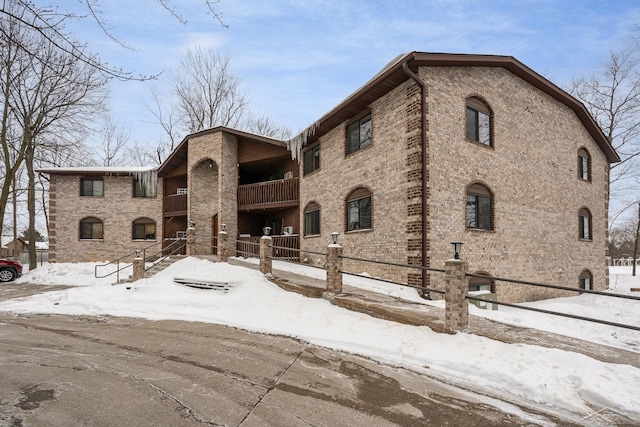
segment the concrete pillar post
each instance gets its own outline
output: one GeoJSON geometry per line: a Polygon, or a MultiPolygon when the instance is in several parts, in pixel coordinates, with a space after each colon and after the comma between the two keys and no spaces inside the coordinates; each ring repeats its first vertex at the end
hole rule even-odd
{"type": "Polygon", "coordinates": [[[136,251],[136,258],[134,258],[133,265],[133,275],[132,279],[135,281],[145,278],[144,259],[139,256],[139,251],[136,251]]]}
{"type": "Polygon", "coordinates": [[[259,249],[260,257],[260,271],[264,274],[272,274],[272,254],[273,250],[272,245],[272,238],[267,235],[263,235],[260,240],[260,251],[259,249]]]}
{"type": "Polygon", "coordinates": [[[445,332],[452,334],[466,329],[468,325],[468,302],[466,298],[468,291],[468,281],[466,277],[467,268],[467,263],[459,259],[449,259],[445,263],[445,332]]]}
{"type": "Polygon", "coordinates": [[[225,231],[220,231],[218,234],[218,242],[217,240],[218,248],[218,262],[227,262],[229,255],[227,247],[228,237],[228,233],[225,231]]]}
{"type": "Polygon", "coordinates": [[[187,227],[186,250],[186,255],[188,256],[195,255],[196,253],[196,243],[195,228],[193,227],[189,227],[188,229],[187,227]]]}
{"type": "Polygon", "coordinates": [[[333,293],[342,293],[342,267],[343,261],[342,256],[343,250],[341,246],[336,243],[333,243],[328,246],[327,251],[326,280],[326,291],[333,293]]]}

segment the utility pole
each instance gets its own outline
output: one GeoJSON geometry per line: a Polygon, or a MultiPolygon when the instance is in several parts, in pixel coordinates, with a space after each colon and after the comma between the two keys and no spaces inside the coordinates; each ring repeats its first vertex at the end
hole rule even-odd
{"type": "Polygon", "coordinates": [[[636,270],[638,258],[638,254],[640,235],[640,203],[639,201],[638,208],[638,218],[635,236],[633,256],[633,266],[632,275],[636,277],[636,270]]]}

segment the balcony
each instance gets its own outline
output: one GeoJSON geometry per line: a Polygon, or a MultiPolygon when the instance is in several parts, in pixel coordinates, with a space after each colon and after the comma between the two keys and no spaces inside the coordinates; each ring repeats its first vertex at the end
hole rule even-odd
{"type": "Polygon", "coordinates": [[[237,196],[239,210],[266,209],[282,208],[286,207],[297,206],[299,199],[299,182],[298,178],[291,178],[287,179],[277,180],[239,186],[237,196]]]}
{"type": "Polygon", "coordinates": [[[169,195],[164,197],[164,217],[173,216],[183,216],[187,214],[187,194],[175,194],[173,195],[169,195]]]}

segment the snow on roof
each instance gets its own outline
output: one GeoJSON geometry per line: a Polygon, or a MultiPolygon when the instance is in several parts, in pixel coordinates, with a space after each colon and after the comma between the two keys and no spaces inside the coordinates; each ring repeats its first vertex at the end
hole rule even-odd
{"type": "MultiPolygon", "coordinates": [[[[2,236],[0,240],[1,242],[1,247],[3,248],[7,248],[7,244],[11,243],[14,239],[13,236],[2,236]]],[[[44,250],[48,250],[49,246],[49,242],[36,242],[35,244],[37,249],[44,250]]],[[[27,246],[29,242],[19,236],[18,239],[23,241],[24,242],[27,246]]]]}
{"type": "Polygon", "coordinates": [[[157,166],[145,166],[141,167],[130,166],[126,167],[64,167],[44,168],[36,170],[39,172],[53,174],[66,174],[89,173],[111,174],[116,173],[125,173],[148,172],[157,170],[157,166]]]}

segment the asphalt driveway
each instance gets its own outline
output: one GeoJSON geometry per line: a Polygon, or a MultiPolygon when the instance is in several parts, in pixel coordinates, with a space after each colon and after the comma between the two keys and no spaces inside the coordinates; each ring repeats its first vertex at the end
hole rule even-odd
{"type": "MultiPolygon", "coordinates": [[[[0,426],[233,426],[392,426],[442,425],[457,426],[480,425],[569,425],[567,421],[451,386],[415,372],[383,365],[363,358],[310,345],[292,338],[253,333],[219,325],[174,321],[153,321],[129,318],[49,315],[18,315],[0,312],[0,426]]],[[[0,287],[0,300],[51,290],[52,287],[7,284],[0,287]]]]}

